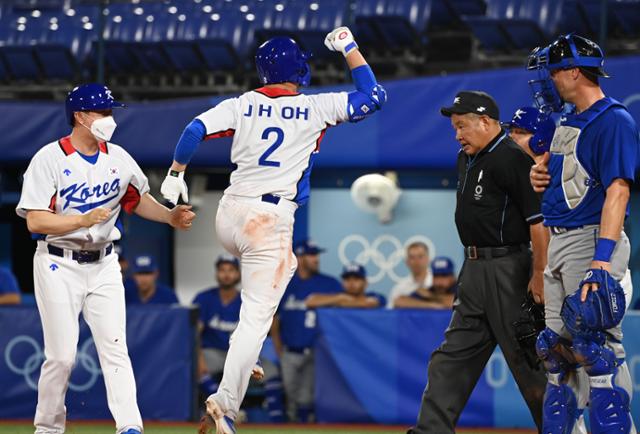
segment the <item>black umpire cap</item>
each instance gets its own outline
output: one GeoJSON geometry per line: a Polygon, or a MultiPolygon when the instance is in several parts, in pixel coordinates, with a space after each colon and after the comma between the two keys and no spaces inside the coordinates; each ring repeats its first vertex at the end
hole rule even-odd
{"type": "Polygon", "coordinates": [[[453,105],[450,107],[442,107],[440,111],[442,115],[450,118],[452,114],[465,114],[472,113],[480,115],[486,115],[496,120],[499,120],[499,109],[495,100],[487,93],[480,91],[460,91],[454,99],[453,105]]]}

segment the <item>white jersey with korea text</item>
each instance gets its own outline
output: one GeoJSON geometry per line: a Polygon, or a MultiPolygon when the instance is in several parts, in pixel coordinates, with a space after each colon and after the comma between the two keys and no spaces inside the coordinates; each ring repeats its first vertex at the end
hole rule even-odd
{"type": "Polygon", "coordinates": [[[226,100],[196,118],[204,123],[206,130],[206,139],[229,136],[233,136],[231,161],[238,166],[231,175],[230,184],[224,193],[241,196],[259,197],[265,194],[272,194],[303,204],[309,197],[309,178],[314,158],[327,127],[347,120],[347,92],[312,95],[297,94],[280,88],[260,88],[226,100]]]}
{"type": "Polygon", "coordinates": [[[65,137],[42,148],[34,155],[25,174],[20,200],[16,209],[17,214],[24,218],[29,210],[44,210],[63,215],[78,215],[85,214],[99,207],[111,209],[110,219],[89,228],[83,228],[61,235],[33,235],[56,246],[76,250],[94,250],[102,248],[109,242],[120,239],[122,235],[117,223],[121,208],[129,213],[133,212],[141,197],[149,191],[147,178],[132,157],[120,146],[110,143],[99,143],[100,150],[95,165],[88,162],[73,148],[69,137],[65,137]]]}

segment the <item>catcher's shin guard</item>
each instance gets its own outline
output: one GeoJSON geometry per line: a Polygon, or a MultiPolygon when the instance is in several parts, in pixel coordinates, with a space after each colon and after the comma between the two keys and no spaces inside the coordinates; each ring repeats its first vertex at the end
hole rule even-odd
{"type": "Polygon", "coordinates": [[[560,336],[549,328],[545,328],[539,335],[535,345],[538,356],[543,362],[547,371],[548,382],[546,387],[543,404],[543,434],[572,434],[577,423],[582,426],[582,411],[579,407],[575,391],[566,380],[567,373],[572,365],[555,349],[560,343],[560,336]]]}
{"type": "Polygon", "coordinates": [[[589,417],[593,434],[608,434],[613,433],[628,434],[634,431],[630,411],[630,397],[628,392],[623,388],[617,385],[615,380],[619,371],[618,367],[623,361],[616,358],[612,350],[603,345],[603,339],[598,341],[577,337],[574,341],[574,349],[577,355],[582,358],[585,370],[589,376],[590,384],[590,392],[589,417]]]}

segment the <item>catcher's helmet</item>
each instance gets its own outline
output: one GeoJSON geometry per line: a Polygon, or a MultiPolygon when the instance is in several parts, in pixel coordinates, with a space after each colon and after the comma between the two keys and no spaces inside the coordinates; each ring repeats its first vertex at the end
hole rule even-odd
{"type": "Polygon", "coordinates": [[[549,151],[555,130],[555,122],[548,115],[533,107],[522,107],[517,109],[507,127],[512,128],[517,127],[534,134],[529,141],[529,146],[533,153],[537,155],[549,151]]]}
{"type": "Polygon", "coordinates": [[[604,54],[600,47],[594,42],[584,37],[573,34],[567,34],[560,37],[550,44],[548,48],[547,58],[544,67],[549,70],[579,67],[586,67],[591,72],[596,75],[608,78],[609,76],[604,70],[604,54]]]}
{"type": "Polygon", "coordinates": [[[73,126],[73,113],[80,111],[109,110],[110,109],[124,107],[124,104],[115,101],[109,88],[101,84],[93,83],[78,86],[71,91],[68,95],[65,102],[65,107],[67,122],[73,126]]]}
{"type": "Polygon", "coordinates": [[[255,58],[257,71],[260,79],[263,84],[273,84],[287,82],[291,82],[303,86],[309,85],[310,81],[310,70],[307,60],[311,57],[311,53],[301,50],[299,46],[293,39],[286,37],[274,37],[262,44],[258,49],[255,58]]]}

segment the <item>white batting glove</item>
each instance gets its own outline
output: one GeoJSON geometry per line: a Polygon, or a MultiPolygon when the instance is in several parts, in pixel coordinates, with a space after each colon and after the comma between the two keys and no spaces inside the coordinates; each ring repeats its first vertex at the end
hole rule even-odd
{"type": "Polygon", "coordinates": [[[328,49],[332,51],[339,51],[346,57],[348,53],[357,48],[358,46],[355,41],[353,35],[348,27],[340,27],[335,29],[327,35],[324,42],[328,49]]]}
{"type": "Polygon", "coordinates": [[[180,196],[181,196],[184,203],[188,203],[188,188],[186,183],[184,180],[184,172],[178,172],[170,169],[161,186],[160,191],[163,197],[170,202],[176,205],[180,196]]]}

